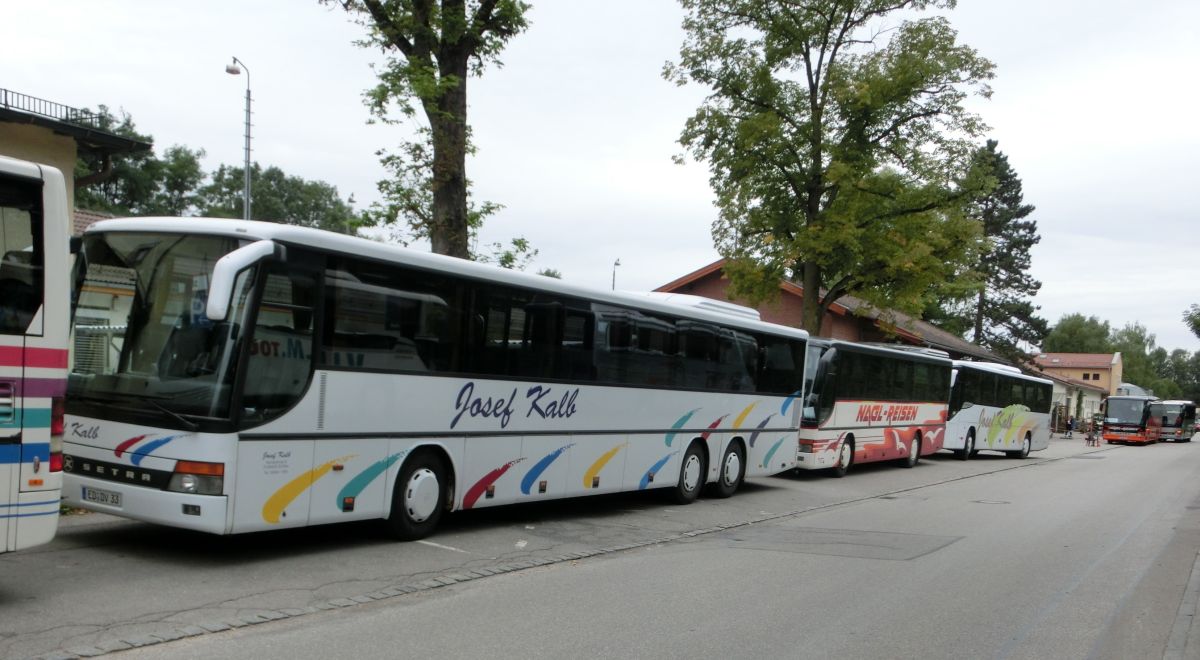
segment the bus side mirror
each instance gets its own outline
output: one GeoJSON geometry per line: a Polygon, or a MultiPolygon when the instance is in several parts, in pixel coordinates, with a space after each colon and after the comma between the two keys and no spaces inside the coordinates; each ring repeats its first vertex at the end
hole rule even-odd
{"type": "Polygon", "coordinates": [[[238,273],[269,257],[281,260],[287,256],[284,247],[270,240],[260,240],[244,246],[227,254],[219,259],[214,266],[209,289],[205,312],[206,317],[210,320],[216,322],[224,321],[227,316],[233,293],[233,289],[238,273]]]}
{"type": "Polygon", "coordinates": [[[69,239],[69,254],[76,255],[80,253],[82,249],[82,238],[79,236],[71,236],[69,239]]]}

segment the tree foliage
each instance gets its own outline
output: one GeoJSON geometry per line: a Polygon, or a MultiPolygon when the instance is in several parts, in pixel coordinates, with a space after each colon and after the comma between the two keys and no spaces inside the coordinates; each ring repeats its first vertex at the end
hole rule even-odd
{"type": "Polygon", "coordinates": [[[962,105],[972,90],[987,97],[993,64],[960,43],[945,17],[915,18],[887,26],[901,12],[954,6],[954,0],[683,0],[685,39],[677,62],[666,65],[664,76],[678,84],[699,83],[712,91],[685,126],[679,141],[698,159],[707,161],[719,215],[713,226],[714,242],[728,261],[727,271],[735,293],[756,301],[776,294],[780,277],[799,279],[805,288],[802,325],[816,332],[829,305],[848,293],[880,306],[918,313],[932,292],[941,288],[960,295],[976,286],[969,277],[953,278],[975,263],[978,228],[961,214],[965,202],[985,188],[987,180],[970,175],[971,140],[981,135],[986,126],[962,105]]]}
{"type": "Polygon", "coordinates": [[[1112,330],[1107,322],[1093,316],[1086,317],[1079,313],[1064,315],[1046,336],[1042,346],[1043,352],[1094,353],[1109,353],[1114,351],[1110,337],[1112,330]]]}
{"type": "Polygon", "coordinates": [[[1200,305],[1193,304],[1184,312],[1183,317],[1184,322],[1195,335],[1200,339],[1200,305]]]}
{"type": "MultiPolygon", "coordinates": [[[[344,233],[352,234],[369,221],[353,209],[352,202],[341,198],[335,186],[321,181],[311,181],[285,173],[278,167],[270,166],[263,170],[258,163],[252,163],[251,170],[252,204],[250,213],[253,219],[266,220],[344,233]]],[[[244,186],[244,168],[222,165],[212,173],[211,181],[200,190],[198,208],[201,215],[216,217],[243,218],[244,186]]]]}
{"type": "Polygon", "coordinates": [[[378,84],[367,93],[367,103],[375,119],[388,124],[415,118],[419,110],[427,124],[415,140],[404,144],[398,152],[380,152],[385,167],[393,174],[392,182],[381,182],[380,189],[388,202],[380,213],[385,219],[405,218],[415,235],[429,238],[434,252],[469,259],[473,230],[489,212],[486,204],[473,211],[469,201],[465,161],[470,148],[467,114],[467,77],[481,74],[486,64],[496,63],[505,43],[528,27],[524,17],[529,5],[518,0],[322,0],[338,4],[369,30],[363,46],[382,49],[387,61],[377,70],[378,84]]]}
{"type": "Polygon", "coordinates": [[[966,216],[980,224],[982,243],[977,263],[971,266],[980,278],[979,287],[971,296],[955,300],[944,300],[927,319],[941,324],[944,329],[964,335],[969,331],[973,342],[1014,361],[1021,361],[1027,357],[1021,346],[1039,346],[1049,330],[1047,321],[1036,314],[1038,307],[1031,302],[1042,284],[1029,274],[1032,247],[1040,241],[1036,221],[1026,219],[1034,210],[1034,206],[1024,203],[1021,180],[1008,162],[1007,156],[998,150],[996,141],[990,140],[975,152],[972,163],[976,176],[987,177],[991,184],[988,192],[967,203],[966,216]]]}

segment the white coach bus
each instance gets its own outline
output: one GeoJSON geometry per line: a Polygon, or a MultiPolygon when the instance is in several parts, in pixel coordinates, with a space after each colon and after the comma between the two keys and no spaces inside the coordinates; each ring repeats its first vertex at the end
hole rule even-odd
{"type": "Polygon", "coordinates": [[[145,218],[103,221],[87,230],[77,268],[79,314],[94,319],[104,343],[70,375],[66,489],[69,504],[150,522],[224,534],[382,517],[397,538],[414,539],[429,534],[445,511],[619,491],[662,488],[686,504],[705,486],[715,496],[730,496],[744,479],[793,469],[801,406],[795,404],[803,372],[807,333],[720,310],[733,307],[712,301],[689,306],[647,296],[591,290],[551,279],[288,225],[229,220],[145,218]]]}
{"type": "Polygon", "coordinates": [[[59,518],[62,465],[63,408],[67,377],[69,318],[69,248],[70,225],[64,176],[54,168],[0,156],[0,553],[47,543],[55,536],[59,518]]]}
{"type": "Polygon", "coordinates": [[[1025,375],[1017,368],[999,364],[955,361],[944,447],[964,461],[980,451],[999,451],[1015,458],[1026,458],[1030,452],[1048,448],[1050,433],[1050,414],[1053,384],[1050,380],[1025,375]]]}

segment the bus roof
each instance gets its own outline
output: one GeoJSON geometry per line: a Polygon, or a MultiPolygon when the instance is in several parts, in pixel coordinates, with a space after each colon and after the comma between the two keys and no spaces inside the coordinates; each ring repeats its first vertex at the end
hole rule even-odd
{"type": "Polygon", "coordinates": [[[892,357],[934,363],[948,366],[952,366],[952,361],[947,357],[920,351],[912,351],[897,347],[893,349],[890,345],[878,344],[869,344],[836,339],[825,340],[831,348],[870,353],[892,357]]]}
{"type": "Polygon", "coordinates": [[[1188,400],[1158,400],[1153,403],[1160,404],[1183,405],[1195,405],[1195,402],[1188,400]]]}
{"type": "Polygon", "coordinates": [[[984,362],[976,362],[960,360],[954,360],[953,362],[955,369],[972,369],[980,371],[987,371],[1020,378],[1034,382],[1045,384],[1053,385],[1053,381],[1048,379],[1030,375],[1023,372],[1018,368],[1013,366],[998,363],[984,362]]]}
{"type": "Polygon", "coordinates": [[[655,297],[571,284],[555,278],[525,273],[447,256],[424,252],[363,238],[292,225],[271,222],[208,218],[146,217],[109,219],[96,222],[86,230],[85,235],[107,232],[191,233],[223,236],[244,240],[271,240],[314,250],[395,263],[475,279],[546,291],[605,303],[698,320],[702,320],[751,331],[765,332],[800,339],[808,339],[807,331],[766,322],[725,310],[719,305],[682,305],[655,297]]]}

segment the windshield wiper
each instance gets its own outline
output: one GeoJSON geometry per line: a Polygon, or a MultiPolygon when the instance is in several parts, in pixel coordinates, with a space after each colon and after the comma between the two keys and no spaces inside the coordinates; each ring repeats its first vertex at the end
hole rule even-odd
{"type": "Polygon", "coordinates": [[[200,428],[198,424],[186,418],[182,415],[164,406],[153,399],[149,397],[142,399],[158,410],[174,419],[184,426],[188,431],[196,431],[200,428]]]}

